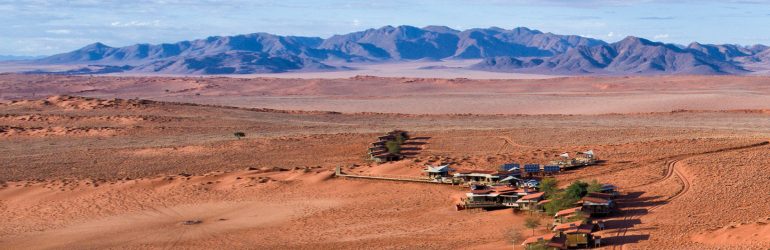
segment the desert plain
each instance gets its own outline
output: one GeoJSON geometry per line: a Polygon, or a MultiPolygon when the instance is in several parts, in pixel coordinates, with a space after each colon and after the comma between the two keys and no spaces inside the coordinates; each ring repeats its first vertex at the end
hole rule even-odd
{"type": "MultiPolygon", "coordinates": [[[[557,174],[561,186],[576,180],[594,180],[619,186],[619,212],[606,219],[607,229],[598,232],[606,249],[770,249],[770,101],[770,78],[757,76],[688,76],[576,77],[494,80],[355,76],[347,78],[249,78],[157,76],[69,76],[1,74],[0,83],[0,249],[207,248],[296,249],[350,249],[373,248],[414,249],[508,249],[534,233],[522,225],[526,215],[505,211],[456,211],[454,205],[468,191],[457,186],[334,178],[332,173],[337,166],[350,173],[419,175],[426,164],[450,163],[457,168],[492,170],[507,162],[546,163],[562,152],[594,150],[603,163],[557,174]],[[377,136],[394,129],[404,129],[421,139],[412,145],[415,154],[398,162],[377,164],[367,160],[366,149],[377,136]],[[245,138],[234,138],[233,132],[244,132],[245,138]]],[[[535,234],[547,232],[543,226],[535,234]]]]}

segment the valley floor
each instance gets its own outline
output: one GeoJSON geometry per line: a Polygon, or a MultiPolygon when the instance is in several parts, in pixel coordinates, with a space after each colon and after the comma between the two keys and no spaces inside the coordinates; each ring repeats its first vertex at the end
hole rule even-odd
{"type": "Polygon", "coordinates": [[[509,79],[425,78],[357,76],[339,79],[253,78],[230,78],[224,77],[74,76],[32,75],[0,74],[0,102],[23,99],[35,99],[64,94],[109,99],[113,98],[132,99],[137,98],[164,101],[256,108],[267,108],[284,110],[329,111],[352,113],[368,112],[414,114],[594,114],[666,112],[681,110],[707,110],[714,111],[748,109],[770,111],[770,77],[753,76],[663,76],[641,77],[579,77],[540,79],[509,79]]]}

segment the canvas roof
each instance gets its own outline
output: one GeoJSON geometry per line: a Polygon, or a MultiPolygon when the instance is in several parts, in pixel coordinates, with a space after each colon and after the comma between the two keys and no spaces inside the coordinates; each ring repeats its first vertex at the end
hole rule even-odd
{"type": "Polygon", "coordinates": [[[581,221],[570,222],[557,225],[552,229],[555,231],[562,231],[573,228],[576,228],[584,225],[584,223],[581,219],[581,221]]]}
{"type": "Polygon", "coordinates": [[[489,194],[494,192],[494,190],[490,189],[478,189],[476,190],[471,190],[471,192],[469,193],[476,194],[489,194]]]}
{"type": "Polygon", "coordinates": [[[515,180],[520,180],[520,179],[513,176],[509,176],[503,179],[499,181],[502,181],[500,182],[515,180]]]}
{"type": "Polygon", "coordinates": [[[495,190],[496,192],[505,193],[512,193],[517,192],[517,190],[513,188],[505,186],[491,186],[491,189],[495,190]]]}
{"type": "Polygon", "coordinates": [[[561,249],[566,249],[565,242],[566,242],[566,238],[565,237],[561,237],[553,233],[552,233],[544,235],[531,237],[526,239],[526,240],[521,244],[525,246],[531,244],[539,242],[541,240],[545,241],[546,243],[545,245],[549,247],[553,247],[561,249]]]}
{"type": "Polygon", "coordinates": [[[555,215],[556,216],[563,216],[576,213],[577,212],[582,210],[582,207],[575,207],[573,208],[565,209],[557,212],[555,215]]]}
{"type": "Polygon", "coordinates": [[[589,202],[587,203],[602,204],[609,204],[610,201],[606,199],[595,197],[585,196],[587,197],[583,197],[580,201],[584,203],[589,202]]]}
{"type": "Polygon", "coordinates": [[[516,192],[521,193],[532,193],[537,190],[532,188],[524,187],[525,188],[520,188],[515,190],[516,192]]]}
{"type": "Polygon", "coordinates": [[[593,232],[594,226],[595,225],[589,224],[583,224],[577,227],[571,228],[570,228],[566,230],[562,231],[566,234],[576,234],[574,233],[583,234],[588,234],[593,232]]]}
{"type": "Polygon", "coordinates": [[[536,243],[541,240],[548,242],[549,241],[555,237],[557,235],[554,233],[550,233],[548,234],[530,237],[526,239],[522,242],[522,245],[526,245],[534,243],[536,243]]]}
{"type": "Polygon", "coordinates": [[[544,192],[539,192],[537,193],[529,194],[524,196],[519,199],[521,200],[536,200],[540,199],[544,196],[544,192]]]}
{"type": "Polygon", "coordinates": [[[428,172],[435,173],[448,172],[449,170],[449,164],[444,164],[446,165],[434,166],[436,167],[428,165],[427,168],[423,171],[428,172]]]}

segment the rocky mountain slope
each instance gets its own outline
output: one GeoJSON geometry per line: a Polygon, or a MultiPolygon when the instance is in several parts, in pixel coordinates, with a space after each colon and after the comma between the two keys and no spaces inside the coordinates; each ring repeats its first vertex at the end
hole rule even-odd
{"type": "Polygon", "coordinates": [[[536,58],[524,60],[508,57],[502,57],[488,58],[472,67],[483,70],[539,73],[544,74],[691,74],[741,74],[750,72],[741,66],[742,62],[761,60],[753,57],[762,55],[753,53],[747,48],[737,46],[715,45],[692,45],[686,48],[681,48],[675,45],[659,43],[641,38],[631,36],[615,43],[592,46],[579,46],[569,49],[565,52],[545,59],[536,58]]]}
{"type": "Polygon", "coordinates": [[[355,62],[368,62],[372,63],[417,60],[485,59],[471,68],[482,70],[541,73],[546,74],[738,74],[750,72],[742,65],[768,61],[770,50],[765,46],[742,47],[735,45],[710,45],[693,43],[686,47],[654,42],[640,38],[632,37],[610,44],[600,40],[577,36],[546,33],[521,27],[508,30],[496,27],[481,29],[456,30],[442,26],[429,26],[422,28],[410,26],[387,26],[322,39],[315,37],[281,36],[264,33],[230,36],[219,36],[167,44],[139,44],[116,48],[100,43],[95,43],[74,51],[34,60],[38,64],[67,64],[90,65],[88,70],[74,70],[60,73],[73,74],[86,72],[90,74],[120,71],[183,74],[230,74],[271,73],[291,71],[324,71],[349,69],[344,64],[355,62]],[[110,69],[103,72],[93,67],[110,69]]]}

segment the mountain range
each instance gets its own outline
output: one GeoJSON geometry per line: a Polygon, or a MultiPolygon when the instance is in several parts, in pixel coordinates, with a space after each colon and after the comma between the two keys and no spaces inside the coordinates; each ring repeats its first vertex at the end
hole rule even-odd
{"type": "Polygon", "coordinates": [[[41,56],[23,56],[5,55],[0,55],[0,61],[12,61],[27,60],[31,60],[35,59],[42,58],[41,56]]]}
{"type": "Polygon", "coordinates": [[[111,47],[101,43],[94,43],[77,50],[30,61],[35,64],[90,65],[85,68],[58,73],[78,74],[82,73],[143,72],[179,74],[229,74],[272,73],[292,71],[330,71],[352,69],[345,64],[359,62],[376,63],[423,60],[482,59],[479,63],[468,68],[479,70],[567,75],[584,74],[624,75],[631,74],[745,74],[752,65],[766,65],[770,58],[770,48],[761,44],[749,47],[734,45],[714,45],[695,43],[685,46],[655,42],[637,37],[628,37],[612,44],[601,40],[572,35],[559,35],[521,27],[508,30],[500,28],[457,30],[442,26],[429,26],[421,28],[410,26],[386,26],[322,39],[317,37],[283,36],[263,33],[229,36],[216,36],[196,40],[165,44],[139,44],[123,47],[111,47]]]}

